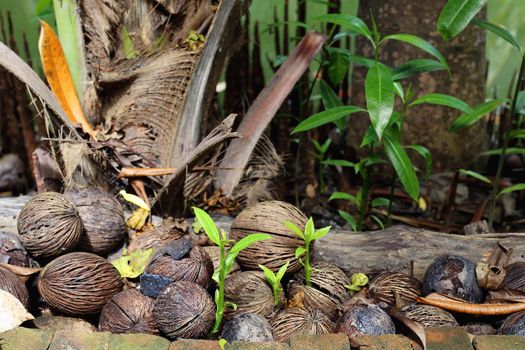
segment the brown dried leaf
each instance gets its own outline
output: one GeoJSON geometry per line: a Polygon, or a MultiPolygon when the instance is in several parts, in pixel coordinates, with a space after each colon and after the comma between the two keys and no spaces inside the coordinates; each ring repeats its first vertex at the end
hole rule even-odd
{"type": "Polygon", "coordinates": [[[41,268],[37,268],[18,266],[9,264],[1,263],[0,262],[0,266],[5,268],[11,271],[17,275],[24,283],[28,280],[31,275],[38,273],[43,269],[41,268]]]}

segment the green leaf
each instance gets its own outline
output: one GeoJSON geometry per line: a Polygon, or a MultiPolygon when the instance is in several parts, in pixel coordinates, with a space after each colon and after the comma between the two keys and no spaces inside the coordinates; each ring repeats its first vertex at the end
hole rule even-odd
{"type": "Polygon", "coordinates": [[[311,241],[311,238],[314,233],[315,229],[314,224],[312,217],[310,217],[307,222],[305,226],[304,234],[305,238],[305,242],[307,242],[311,241]]]}
{"type": "Polygon", "coordinates": [[[344,49],[334,48],[330,48],[328,52],[329,52],[328,68],[328,76],[331,82],[335,85],[339,85],[343,80],[347,74],[350,63],[350,60],[348,50],[344,49]]]}
{"type": "Polygon", "coordinates": [[[354,32],[358,33],[366,38],[375,46],[375,43],[372,37],[372,34],[367,26],[362,20],[355,16],[343,14],[328,14],[323,16],[315,17],[314,19],[322,22],[326,22],[334,24],[337,24],[349,29],[354,32]]]}
{"type": "Polygon", "coordinates": [[[425,177],[427,177],[430,175],[432,168],[432,155],[430,151],[425,147],[418,145],[411,145],[405,147],[415,151],[424,158],[425,162],[425,177]]]}
{"type": "Polygon", "coordinates": [[[472,23],[495,34],[496,35],[509,43],[514,47],[521,53],[522,49],[513,35],[508,31],[502,27],[493,23],[487,21],[481,20],[475,18],[472,19],[472,23]]]}
{"type": "Polygon", "coordinates": [[[411,77],[421,73],[443,70],[447,69],[442,63],[434,60],[428,59],[414,59],[403,64],[397,67],[392,70],[393,78],[394,81],[397,81],[411,77]]]}
{"type": "MultiPolygon", "coordinates": [[[[525,155],[525,148],[510,147],[505,150],[505,154],[520,154],[525,155]]],[[[501,155],[503,150],[500,148],[496,149],[495,149],[479,153],[480,156],[482,156],[501,155]]]]}
{"type": "Polygon", "coordinates": [[[129,254],[124,255],[116,259],[112,262],[113,266],[118,270],[122,278],[136,278],[142,274],[154,250],[152,247],[148,249],[142,250],[138,249],[133,251],[129,254]]]}
{"type": "Polygon", "coordinates": [[[225,307],[227,307],[233,309],[234,311],[237,310],[238,305],[232,302],[226,301],[225,302],[225,307]]]}
{"type": "Polygon", "coordinates": [[[342,210],[339,210],[338,212],[341,217],[348,223],[353,231],[357,231],[357,223],[353,216],[347,212],[342,210]]]}
{"type": "Polygon", "coordinates": [[[396,81],[395,83],[394,81],[394,90],[395,94],[399,96],[403,103],[405,102],[405,98],[403,88],[401,83],[396,81]]]}
{"type": "Polygon", "coordinates": [[[290,222],[286,221],[284,221],[284,225],[293,232],[297,235],[304,240],[305,239],[303,231],[297,227],[297,226],[290,222]]]}
{"type": "Polygon", "coordinates": [[[280,67],[288,58],[288,56],[284,55],[278,55],[273,59],[272,66],[275,68],[280,67]]]}
{"type": "Polygon", "coordinates": [[[525,129],[515,129],[510,132],[509,137],[512,139],[520,139],[525,138],[525,129]]]}
{"type": "Polygon", "coordinates": [[[220,349],[223,350],[225,349],[225,345],[228,344],[227,340],[226,340],[222,338],[220,339],[218,340],[220,341],[218,341],[220,349]]]}
{"type": "Polygon", "coordinates": [[[338,166],[347,167],[355,167],[355,163],[346,160],[334,159],[329,159],[322,162],[320,162],[324,165],[338,166]]]}
{"type": "Polygon", "coordinates": [[[203,210],[197,207],[193,207],[194,212],[197,219],[199,221],[208,237],[213,243],[219,246],[220,244],[220,237],[219,232],[212,218],[203,210]]]}
{"type": "Polygon", "coordinates": [[[131,36],[128,30],[124,25],[121,30],[121,38],[125,56],[128,59],[133,59],[138,57],[138,53],[135,49],[131,36]]]}
{"type": "Polygon", "coordinates": [[[375,215],[370,215],[371,218],[378,224],[381,229],[384,229],[385,228],[384,224],[380,218],[379,218],[375,215]]]}
{"type": "Polygon", "coordinates": [[[385,133],[384,144],[385,152],[396,172],[405,190],[414,201],[418,202],[419,192],[419,183],[413,166],[407,154],[399,142],[394,139],[387,133],[385,133]]]}
{"type": "Polygon", "coordinates": [[[449,0],[441,11],[437,24],[438,30],[446,41],[458,35],[468,24],[471,20],[482,8],[485,4],[487,0],[449,0]]]}
{"type": "Polygon", "coordinates": [[[320,229],[314,232],[314,233],[312,236],[312,241],[315,240],[319,239],[323,237],[328,234],[331,228],[331,226],[329,226],[320,229]]]}
{"type": "Polygon", "coordinates": [[[500,105],[507,101],[505,99],[495,99],[483,103],[475,107],[471,112],[463,114],[454,121],[449,129],[450,132],[455,132],[465,127],[469,126],[473,124],[477,121],[482,118],[487,114],[494,110],[500,105]]]}
{"type": "Polygon", "coordinates": [[[469,113],[473,110],[468,104],[461,100],[453,96],[437,93],[433,93],[425,95],[418,98],[409,104],[409,107],[425,103],[439,105],[449,107],[460,110],[465,113],[469,113]]]}
{"type": "Polygon", "coordinates": [[[362,56],[351,54],[349,54],[349,60],[353,63],[359,66],[369,67],[369,68],[375,65],[375,61],[372,59],[367,58],[362,56]]]}
{"type": "Polygon", "coordinates": [[[331,138],[328,138],[323,144],[320,149],[322,155],[326,154],[327,151],[331,144],[332,140],[331,138]]]}
{"type": "Polygon", "coordinates": [[[338,106],[313,115],[304,120],[293,130],[291,134],[302,132],[313,129],[318,127],[335,121],[350,114],[357,112],[361,112],[365,110],[358,107],[352,106],[338,106]]]}
{"type": "Polygon", "coordinates": [[[504,194],[505,194],[517,191],[521,191],[525,190],[525,183],[522,183],[518,184],[508,187],[505,188],[499,192],[498,197],[504,194]]]}
{"type": "Polygon", "coordinates": [[[365,81],[365,91],[367,108],[371,122],[378,137],[381,140],[383,132],[387,125],[392,114],[394,106],[394,89],[391,69],[379,63],[369,69],[365,81]]]}
{"type": "Polygon", "coordinates": [[[356,199],[355,196],[347,193],[341,192],[335,192],[330,196],[329,201],[334,200],[341,199],[350,201],[354,203],[356,203],[356,199]]]}
{"type": "Polygon", "coordinates": [[[483,175],[473,171],[465,169],[459,169],[458,171],[463,174],[473,177],[481,181],[485,182],[489,184],[492,184],[492,182],[490,179],[483,175]]]}
{"type": "MultiPolygon", "coordinates": [[[[339,107],[343,105],[341,101],[337,95],[327,82],[320,80],[320,91],[321,97],[325,110],[327,110],[335,107],[339,107]]],[[[343,117],[338,119],[333,122],[339,130],[344,130],[346,125],[346,121],[343,117]]]]}
{"type": "Polygon", "coordinates": [[[265,277],[272,286],[276,284],[276,275],[271,270],[264,266],[260,264],[258,266],[263,272],[265,277]]]}
{"type": "Polygon", "coordinates": [[[240,240],[230,249],[229,254],[233,254],[237,253],[237,254],[251,245],[257,242],[269,239],[271,239],[271,236],[267,234],[256,233],[254,234],[249,234],[248,236],[244,237],[240,240]]]}
{"type": "Polygon", "coordinates": [[[295,251],[295,258],[298,259],[305,254],[306,250],[306,248],[304,247],[298,247],[295,251]]]}
{"type": "Polygon", "coordinates": [[[290,261],[288,261],[282,266],[281,266],[276,275],[276,280],[277,284],[280,283],[280,282],[284,276],[284,275],[286,272],[290,263],[290,261]]]}
{"type": "Polygon", "coordinates": [[[371,202],[371,206],[374,207],[378,207],[382,206],[386,207],[390,204],[390,200],[387,198],[381,197],[377,197],[379,198],[374,198],[371,202]]]}
{"type": "Polygon", "coordinates": [[[425,40],[414,35],[408,34],[392,34],[394,35],[389,35],[382,39],[382,41],[391,40],[395,40],[407,43],[416,47],[428,53],[438,59],[439,62],[449,71],[449,67],[447,62],[443,55],[433,46],[425,40]]]}
{"type": "Polygon", "coordinates": [[[365,147],[374,142],[375,142],[379,141],[372,125],[370,125],[365,132],[362,142],[360,146],[361,148],[365,147]]]}

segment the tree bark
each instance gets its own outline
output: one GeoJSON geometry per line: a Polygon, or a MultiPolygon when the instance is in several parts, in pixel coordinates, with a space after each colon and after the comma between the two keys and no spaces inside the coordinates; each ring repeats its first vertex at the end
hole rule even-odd
{"type": "MultiPolygon", "coordinates": [[[[444,55],[451,68],[451,76],[445,71],[433,72],[416,76],[403,84],[406,89],[410,82],[416,97],[433,92],[445,93],[458,97],[474,107],[485,99],[485,75],[486,71],[485,48],[485,32],[475,26],[471,25],[458,37],[449,42],[443,41],[436,29],[438,16],[446,0],[361,0],[358,16],[366,21],[371,29],[370,10],[372,12],[382,37],[396,33],[403,33],[416,35],[428,41],[444,55]]],[[[458,167],[465,167],[472,163],[477,153],[487,148],[488,136],[485,130],[485,122],[481,121],[456,134],[447,131],[453,120],[461,114],[459,111],[432,105],[419,105],[409,110],[404,129],[404,139],[406,144],[419,144],[431,149],[434,161],[434,171],[441,171],[458,167]]],[[[409,45],[391,40],[382,47],[380,57],[382,62],[392,67],[398,66],[409,60],[419,58],[430,58],[419,49],[409,45]]],[[[352,104],[365,107],[364,86],[366,68],[356,67],[353,82],[352,104]]],[[[354,147],[358,148],[368,124],[368,118],[355,115],[350,120],[351,125],[348,140],[354,147]]],[[[357,53],[366,57],[373,57],[372,47],[364,39],[358,36],[357,45],[357,53]]],[[[484,12],[479,15],[484,17],[484,12]]]]}

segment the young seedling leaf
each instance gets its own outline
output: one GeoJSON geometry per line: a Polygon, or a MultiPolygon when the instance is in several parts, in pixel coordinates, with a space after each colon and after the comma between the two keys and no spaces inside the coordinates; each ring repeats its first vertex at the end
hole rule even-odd
{"type": "Polygon", "coordinates": [[[510,138],[513,139],[524,139],[525,137],[525,129],[515,129],[517,130],[512,130],[509,135],[510,138]]]}
{"type": "MultiPolygon", "coordinates": [[[[320,91],[321,97],[325,110],[332,109],[330,108],[338,107],[343,105],[341,101],[330,85],[323,80],[320,80],[320,91]]],[[[344,130],[345,126],[346,126],[346,122],[344,118],[340,118],[336,120],[335,119],[334,123],[339,130],[344,130]]]]}
{"type": "Polygon", "coordinates": [[[303,231],[298,228],[297,226],[290,222],[286,221],[284,221],[284,225],[293,232],[297,235],[304,240],[304,235],[303,231]]]}
{"type": "Polygon", "coordinates": [[[365,132],[362,142],[360,146],[362,148],[371,144],[374,142],[375,142],[379,141],[376,133],[372,125],[370,125],[365,132]]]}
{"type": "Polygon", "coordinates": [[[381,206],[385,207],[389,206],[390,202],[389,198],[379,197],[378,198],[374,198],[371,202],[371,206],[375,208],[376,207],[381,207],[381,206]]]}
{"type": "Polygon", "coordinates": [[[331,228],[331,226],[328,226],[315,231],[313,235],[312,236],[312,240],[316,240],[321,238],[328,234],[331,228]]]}
{"type": "Polygon", "coordinates": [[[334,24],[337,24],[349,29],[354,32],[358,33],[366,38],[375,46],[375,43],[372,37],[372,34],[367,26],[362,20],[355,16],[343,14],[328,14],[323,16],[315,17],[314,19],[322,22],[326,22],[334,24]]]}
{"type": "Polygon", "coordinates": [[[521,191],[525,190],[525,183],[522,183],[518,184],[508,187],[505,188],[499,192],[498,197],[504,194],[505,194],[517,191],[521,191]]]}
{"type": "Polygon", "coordinates": [[[331,48],[327,51],[329,52],[328,70],[328,76],[331,82],[335,85],[339,85],[343,80],[347,74],[350,64],[350,60],[348,50],[344,49],[336,48],[331,48]]]}
{"type": "Polygon", "coordinates": [[[487,0],[448,0],[448,1],[440,13],[437,24],[438,30],[445,40],[449,40],[457,35],[468,25],[471,20],[482,8],[485,4],[487,0]]]}
{"type": "Polygon", "coordinates": [[[408,34],[392,34],[394,35],[389,35],[382,39],[382,41],[391,40],[395,40],[407,43],[416,47],[428,53],[438,59],[439,62],[449,71],[449,67],[447,62],[443,55],[433,46],[425,40],[414,35],[408,34]]]}
{"type": "Polygon", "coordinates": [[[384,229],[385,227],[383,222],[380,218],[375,215],[371,215],[370,217],[378,224],[381,229],[384,229]]]}
{"type": "Polygon", "coordinates": [[[452,124],[449,129],[450,132],[456,132],[461,129],[465,127],[469,126],[473,124],[486,115],[494,110],[499,106],[507,101],[506,99],[495,99],[483,103],[475,107],[471,112],[463,114],[455,120],[452,124]]]}
{"type": "Polygon", "coordinates": [[[431,153],[426,147],[418,145],[411,145],[405,147],[415,151],[421,156],[424,158],[425,162],[425,177],[427,177],[430,175],[432,168],[432,155],[431,153]]]}
{"type": "Polygon", "coordinates": [[[352,54],[348,54],[350,55],[348,56],[351,62],[356,65],[361,66],[367,67],[369,68],[375,65],[375,61],[372,59],[367,58],[362,56],[352,54]]]}
{"type": "Polygon", "coordinates": [[[448,69],[441,62],[429,59],[414,59],[403,64],[397,67],[392,70],[393,80],[396,81],[402,80],[419,74],[429,72],[443,70],[448,69]]]}
{"type": "Polygon", "coordinates": [[[143,199],[135,195],[127,193],[125,190],[121,190],[119,193],[126,201],[135,205],[140,208],[145,210],[150,211],[150,207],[147,205],[143,199]]]}
{"type": "Polygon", "coordinates": [[[318,127],[335,121],[348,115],[354,113],[364,111],[364,110],[358,107],[352,106],[338,106],[313,115],[304,120],[298,125],[293,130],[291,134],[307,131],[318,127]]]}
{"type": "Polygon", "coordinates": [[[288,268],[290,261],[288,261],[282,266],[281,266],[276,275],[276,282],[279,283],[280,283],[286,272],[288,268]]]}
{"type": "Polygon", "coordinates": [[[471,22],[481,28],[488,30],[509,43],[514,47],[521,53],[522,51],[521,47],[518,43],[514,36],[508,31],[504,28],[500,26],[490,22],[473,18],[471,22]]]}
{"type": "Polygon", "coordinates": [[[342,210],[339,210],[338,212],[341,217],[348,223],[353,231],[357,231],[357,223],[353,216],[347,212],[342,210]]]}
{"type": "Polygon", "coordinates": [[[232,302],[225,301],[225,307],[233,309],[235,311],[236,311],[238,306],[236,306],[238,305],[232,302]]]}
{"type": "Polygon", "coordinates": [[[329,201],[334,200],[341,199],[350,201],[354,203],[356,203],[356,197],[353,195],[343,192],[335,192],[330,196],[329,201]]]}
{"type": "Polygon", "coordinates": [[[251,234],[245,237],[244,237],[235,244],[230,250],[229,254],[237,254],[241,251],[245,249],[255,243],[261,241],[266,240],[271,238],[271,236],[267,234],[255,233],[257,234],[251,234]]]}
{"type": "Polygon", "coordinates": [[[333,139],[329,138],[322,144],[324,145],[321,145],[320,152],[322,155],[326,154],[327,151],[331,144],[332,140],[333,139]]]}
{"type": "Polygon", "coordinates": [[[378,63],[369,69],[365,81],[365,87],[366,103],[371,122],[378,137],[381,140],[383,132],[387,125],[392,114],[394,106],[394,89],[391,69],[379,63],[378,63]]]}
{"type": "Polygon", "coordinates": [[[324,165],[338,166],[347,167],[355,167],[355,163],[345,160],[333,159],[329,159],[322,162],[320,162],[324,165]]]}
{"type": "Polygon", "coordinates": [[[135,278],[141,275],[145,269],[150,257],[153,253],[154,249],[152,248],[142,250],[133,250],[130,254],[126,254],[114,260],[112,264],[119,272],[122,278],[135,278]]]}
{"type": "Polygon", "coordinates": [[[433,93],[425,95],[418,98],[409,104],[409,107],[425,103],[439,105],[449,107],[460,110],[465,113],[469,113],[472,112],[472,108],[468,104],[461,100],[453,96],[448,95],[439,93],[433,93]]]}
{"type": "Polygon", "coordinates": [[[257,266],[263,271],[264,275],[267,280],[272,286],[276,284],[276,275],[271,270],[264,266],[260,264],[257,266]]]}
{"type": "Polygon", "coordinates": [[[391,137],[389,134],[385,133],[384,144],[385,151],[401,182],[405,190],[413,200],[417,202],[419,195],[419,183],[413,166],[407,154],[399,142],[391,137]]]}
{"type": "Polygon", "coordinates": [[[208,237],[212,242],[218,246],[220,246],[221,239],[217,228],[212,218],[203,210],[197,207],[193,207],[195,215],[198,221],[199,221],[208,237]]]}
{"type": "Polygon", "coordinates": [[[295,251],[295,258],[298,259],[304,255],[306,251],[306,248],[304,247],[298,247],[295,251]]]}
{"type": "Polygon", "coordinates": [[[217,342],[219,342],[219,346],[221,350],[224,350],[225,349],[225,345],[228,344],[227,340],[226,340],[222,338],[217,342]]]}
{"type": "Polygon", "coordinates": [[[397,81],[395,81],[394,84],[394,91],[396,95],[398,95],[403,103],[405,102],[405,99],[403,87],[401,83],[397,81]]]}
{"type": "Polygon", "coordinates": [[[492,184],[492,182],[490,179],[483,175],[473,171],[465,169],[459,169],[458,171],[463,174],[473,177],[483,182],[490,184],[492,184]]]}
{"type": "MultiPolygon", "coordinates": [[[[505,150],[506,155],[507,154],[516,154],[525,155],[525,148],[510,147],[505,150]]],[[[482,156],[501,155],[503,151],[503,149],[500,148],[487,151],[482,152],[478,155],[482,156]]]]}
{"type": "Polygon", "coordinates": [[[305,226],[304,234],[305,240],[307,243],[312,240],[311,237],[313,236],[315,229],[313,219],[314,218],[310,217],[307,222],[305,226]]]}

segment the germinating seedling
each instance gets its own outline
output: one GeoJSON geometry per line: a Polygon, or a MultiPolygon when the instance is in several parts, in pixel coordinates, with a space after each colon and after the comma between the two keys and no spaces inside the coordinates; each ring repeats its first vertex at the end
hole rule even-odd
{"type": "Polygon", "coordinates": [[[193,207],[197,221],[198,221],[211,241],[219,247],[220,255],[219,267],[215,270],[212,279],[218,283],[218,288],[216,289],[214,298],[216,305],[216,317],[214,325],[211,332],[213,334],[219,330],[221,323],[225,307],[231,307],[235,309],[236,305],[232,303],[225,302],[224,297],[224,289],[226,277],[231,270],[235,259],[242,250],[257,242],[271,238],[269,234],[251,234],[241,239],[226,252],[226,246],[233,242],[227,238],[226,233],[222,229],[220,232],[212,219],[204,210],[193,207]]]}
{"type": "Polygon", "coordinates": [[[353,273],[351,277],[351,284],[349,285],[345,285],[351,295],[353,295],[358,292],[365,286],[368,284],[369,281],[368,276],[362,273],[353,273]]]}
{"type": "Polygon", "coordinates": [[[276,274],[272,271],[266,267],[262,265],[258,265],[261,270],[263,270],[265,277],[268,282],[272,287],[274,296],[274,304],[275,306],[279,305],[279,295],[282,290],[281,281],[285,274],[289,265],[289,261],[287,261],[278,271],[276,274]]]}
{"type": "Polygon", "coordinates": [[[304,232],[292,223],[287,221],[283,222],[285,226],[301,238],[306,244],[302,247],[298,247],[295,252],[295,256],[303,266],[305,271],[305,275],[306,285],[311,287],[311,276],[310,253],[311,244],[316,240],[324,236],[328,233],[332,226],[325,227],[318,230],[315,230],[313,219],[310,217],[305,225],[304,232]],[[304,261],[300,258],[304,255],[304,261]]]}

